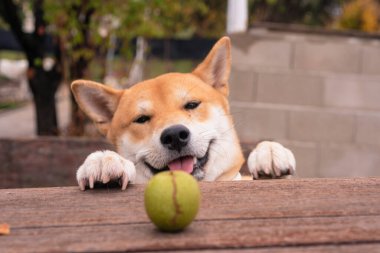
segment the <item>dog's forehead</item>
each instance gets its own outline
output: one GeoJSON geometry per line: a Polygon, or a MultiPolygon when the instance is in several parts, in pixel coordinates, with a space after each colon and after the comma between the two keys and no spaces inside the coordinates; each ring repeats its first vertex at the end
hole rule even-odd
{"type": "Polygon", "coordinates": [[[213,90],[212,88],[204,83],[198,78],[192,74],[170,73],[137,84],[128,90],[127,96],[130,103],[133,103],[135,107],[144,110],[150,110],[156,103],[163,104],[169,104],[190,99],[194,97],[202,95],[213,90]]]}

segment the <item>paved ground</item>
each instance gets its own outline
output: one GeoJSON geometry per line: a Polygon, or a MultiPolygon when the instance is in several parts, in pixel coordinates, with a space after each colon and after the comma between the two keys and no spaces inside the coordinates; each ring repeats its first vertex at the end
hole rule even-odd
{"type": "MultiPolygon", "coordinates": [[[[0,138],[16,138],[35,137],[34,107],[33,103],[29,102],[24,106],[20,108],[0,112],[0,138]]],[[[61,129],[67,126],[70,117],[69,112],[70,107],[69,94],[67,87],[62,86],[57,95],[58,122],[61,129]]]]}

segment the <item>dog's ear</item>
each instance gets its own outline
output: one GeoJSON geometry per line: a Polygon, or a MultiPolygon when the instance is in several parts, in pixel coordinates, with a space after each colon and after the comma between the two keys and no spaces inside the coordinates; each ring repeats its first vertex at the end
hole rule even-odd
{"type": "Polygon", "coordinates": [[[71,88],[75,98],[79,106],[96,124],[100,132],[105,135],[107,134],[109,127],[123,91],[114,89],[109,87],[102,84],[91,81],[85,80],[76,80],[71,84],[71,88]]]}
{"type": "Polygon", "coordinates": [[[203,81],[212,86],[226,96],[228,95],[228,81],[230,73],[231,65],[230,39],[227,37],[223,37],[215,44],[205,59],[196,68],[193,72],[196,76],[200,77],[203,81]]]}

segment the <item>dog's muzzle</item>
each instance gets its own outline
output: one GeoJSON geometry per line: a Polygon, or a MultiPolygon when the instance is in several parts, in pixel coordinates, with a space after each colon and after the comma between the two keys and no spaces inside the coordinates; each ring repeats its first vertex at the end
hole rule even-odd
{"type": "Polygon", "coordinates": [[[185,171],[189,173],[194,176],[197,180],[201,180],[205,177],[205,173],[204,168],[208,161],[210,148],[212,144],[211,140],[208,148],[207,151],[203,157],[199,158],[190,155],[182,156],[179,157],[171,161],[165,166],[162,168],[156,168],[150,164],[146,161],[144,162],[147,167],[149,168],[153,175],[163,171],[174,170],[180,170],[185,171]],[[190,166],[187,164],[182,164],[185,163],[190,163],[189,159],[192,159],[191,163],[192,167],[190,171],[187,166],[190,166]]]}

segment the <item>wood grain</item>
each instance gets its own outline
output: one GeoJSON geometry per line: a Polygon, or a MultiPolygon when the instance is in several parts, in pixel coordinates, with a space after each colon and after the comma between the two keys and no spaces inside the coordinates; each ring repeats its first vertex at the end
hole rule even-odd
{"type": "Polygon", "coordinates": [[[77,252],[110,251],[120,252],[124,251],[221,250],[237,250],[241,252],[248,249],[254,249],[258,252],[272,252],[271,249],[282,249],[278,252],[343,252],[347,249],[356,249],[360,252],[378,252],[380,244],[380,179],[307,179],[201,183],[202,201],[200,212],[196,219],[186,231],[176,234],[169,234],[158,232],[148,220],[143,207],[143,185],[134,185],[123,191],[116,189],[99,189],[82,192],[76,187],[0,190],[0,222],[10,223],[12,231],[11,235],[0,238],[0,252],[41,252],[64,251],[77,252]]]}
{"type": "Polygon", "coordinates": [[[32,249],[37,252],[49,252],[61,250],[70,252],[83,251],[129,251],[158,250],[211,249],[269,247],[304,245],[318,245],[352,243],[380,242],[380,216],[356,216],[352,217],[297,218],[260,219],[248,220],[223,220],[195,221],[184,233],[170,234],[158,232],[151,223],[84,226],[48,227],[40,228],[18,229],[12,230],[12,236],[0,237],[1,248],[12,249],[8,252],[26,252],[32,249]]]}
{"type": "MultiPolygon", "coordinates": [[[[200,252],[205,253],[217,252],[220,253],[227,253],[231,252],[236,253],[245,253],[249,252],[258,253],[274,253],[272,252],[281,253],[361,253],[365,253],[369,252],[380,253],[380,244],[376,243],[374,244],[352,244],[330,245],[304,246],[286,247],[266,247],[260,248],[238,249],[214,250],[203,250],[200,252]]],[[[192,253],[196,251],[187,250],[183,251],[181,250],[177,253],[192,253]]],[[[157,251],[160,252],[165,252],[163,251],[157,251]]]]}
{"type": "MultiPolygon", "coordinates": [[[[236,182],[201,183],[202,200],[200,212],[196,219],[203,220],[214,219],[300,217],[346,216],[361,215],[380,215],[380,179],[304,179],[302,180],[275,180],[236,182]]],[[[111,224],[145,222],[147,218],[143,205],[144,185],[134,185],[125,191],[117,189],[102,189],[80,192],[77,187],[18,189],[0,190],[0,200],[1,206],[0,220],[12,224],[12,227],[24,227],[61,225],[98,224],[111,224]],[[23,216],[23,220],[18,218],[23,216]]]]}

